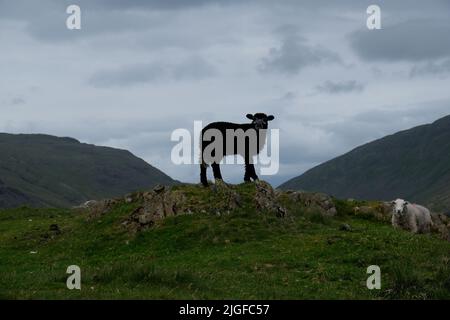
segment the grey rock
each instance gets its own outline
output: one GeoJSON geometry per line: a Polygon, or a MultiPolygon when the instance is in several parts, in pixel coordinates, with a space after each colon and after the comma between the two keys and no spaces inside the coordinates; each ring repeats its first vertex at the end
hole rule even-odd
{"type": "Polygon", "coordinates": [[[287,213],[287,209],[281,206],[278,202],[278,198],[274,190],[271,185],[264,181],[258,180],[255,183],[256,188],[256,192],[254,200],[255,204],[257,210],[266,211],[274,213],[278,217],[285,217],[287,213]]]}
{"type": "Polygon", "coordinates": [[[322,215],[327,216],[334,216],[337,214],[337,210],[335,207],[333,199],[329,195],[321,193],[312,193],[300,191],[292,192],[287,194],[290,200],[299,205],[308,209],[315,210],[319,211],[322,215]]]}
{"type": "Polygon", "coordinates": [[[165,186],[161,185],[158,185],[154,187],[153,190],[154,191],[157,193],[160,193],[164,191],[165,190],[165,186]]]}

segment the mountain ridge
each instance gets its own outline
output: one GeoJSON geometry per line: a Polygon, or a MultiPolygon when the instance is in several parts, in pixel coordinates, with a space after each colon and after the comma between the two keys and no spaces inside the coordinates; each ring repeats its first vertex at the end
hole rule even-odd
{"type": "Polygon", "coordinates": [[[141,189],[152,187],[157,184],[172,185],[178,183],[158,169],[148,164],[144,160],[133,155],[131,151],[84,143],[70,137],[59,137],[43,134],[16,134],[0,133],[0,178],[2,182],[0,192],[0,207],[10,207],[21,205],[44,206],[60,206],[65,207],[79,204],[84,201],[111,197],[141,189]]]}
{"type": "Polygon", "coordinates": [[[438,211],[448,211],[450,207],[450,114],[431,123],[418,126],[392,134],[357,147],[342,155],[327,161],[286,182],[279,186],[280,189],[299,189],[324,192],[342,198],[353,198],[369,200],[390,200],[397,197],[405,198],[411,201],[420,202],[438,211]]]}

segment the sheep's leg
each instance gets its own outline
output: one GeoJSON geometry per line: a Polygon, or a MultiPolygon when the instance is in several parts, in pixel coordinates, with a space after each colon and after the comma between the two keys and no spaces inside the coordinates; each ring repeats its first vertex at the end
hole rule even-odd
{"type": "Polygon", "coordinates": [[[258,180],[258,176],[256,174],[255,170],[254,165],[250,163],[246,163],[245,166],[245,172],[244,181],[248,182],[252,180],[250,179],[257,180],[258,180]]]}
{"type": "Polygon", "coordinates": [[[245,165],[245,170],[244,181],[246,182],[250,182],[251,180],[251,175],[249,169],[249,165],[247,162],[245,165]]]}
{"type": "Polygon", "coordinates": [[[213,163],[212,166],[214,177],[215,180],[219,179],[222,180],[222,177],[220,169],[220,165],[217,163],[213,163]]]}
{"type": "Polygon", "coordinates": [[[416,217],[412,215],[411,215],[408,220],[409,224],[410,231],[415,234],[419,232],[419,229],[417,224],[416,217]]]}
{"type": "Polygon", "coordinates": [[[200,167],[200,180],[203,186],[208,187],[207,174],[207,165],[205,164],[201,164],[200,167]]]}
{"type": "Polygon", "coordinates": [[[251,164],[251,167],[252,177],[254,181],[259,180],[259,179],[256,173],[255,168],[253,164],[251,164]]]}
{"type": "Polygon", "coordinates": [[[398,222],[398,219],[395,214],[393,214],[391,219],[391,223],[394,228],[400,228],[400,226],[398,222]]]}
{"type": "Polygon", "coordinates": [[[250,182],[252,177],[252,174],[250,164],[248,160],[249,159],[246,159],[245,164],[245,170],[244,181],[246,182],[250,182]]]}

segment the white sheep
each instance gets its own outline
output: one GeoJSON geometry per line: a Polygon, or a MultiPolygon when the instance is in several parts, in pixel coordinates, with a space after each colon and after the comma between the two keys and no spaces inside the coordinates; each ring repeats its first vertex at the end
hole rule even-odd
{"type": "Polygon", "coordinates": [[[430,211],[426,208],[420,205],[416,204],[412,204],[402,199],[398,199],[392,202],[393,208],[392,220],[391,221],[393,226],[399,228],[409,230],[414,233],[429,233],[433,224],[431,217],[430,211]]]}

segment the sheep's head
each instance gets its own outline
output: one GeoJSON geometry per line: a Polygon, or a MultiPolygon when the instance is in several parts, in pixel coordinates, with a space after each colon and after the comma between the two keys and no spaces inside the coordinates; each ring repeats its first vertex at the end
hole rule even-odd
{"type": "Polygon", "coordinates": [[[257,130],[262,129],[267,129],[268,127],[268,122],[273,120],[275,116],[271,115],[267,116],[266,114],[262,113],[255,113],[254,115],[250,114],[247,114],[246,117],[251,120],[252,120],[252,123],[257,130]]]}
{"type": "Polygon", "coordinates": [[[392,200],[393,210],[393,214],[400,215],[402,215],[406,210],[406,208],[409,203],[406,201],[402,199],[397,199],[393,201],[392,200]]]}

